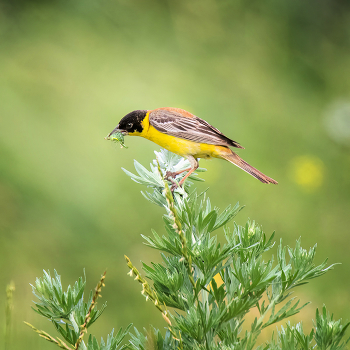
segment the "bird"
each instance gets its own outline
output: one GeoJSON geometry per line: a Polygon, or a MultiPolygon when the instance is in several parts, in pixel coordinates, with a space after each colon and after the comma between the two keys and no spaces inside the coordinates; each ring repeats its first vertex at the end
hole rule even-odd
{"type": "MultiPolygon", "coordinates": [[[[199,159],[217,158],[225,160],[235,165],[262,182],[268,184],[268,183],[277,184],[278,182],[264,174],[249,164],[237,155],[230,147],[245,149],[239,143],[229,138],[217,129],[204,120],[183,109],[168,107],[164,107],[151,110],[134,110],[123,117],[118,124],[106,138],[118,132],[124,135],[139,136],[147,139],[172,152],[188,159],[190,163],[190,167],[176,172],[166,172],[166,179],[174,178],[178,175],[187,171],[187,173],[181,180],[178,185],[181,186],[185,181],[199,166],[199,159]]],[[[172,192],[177,186],[176,182],[173,181],[172,192]]]]}

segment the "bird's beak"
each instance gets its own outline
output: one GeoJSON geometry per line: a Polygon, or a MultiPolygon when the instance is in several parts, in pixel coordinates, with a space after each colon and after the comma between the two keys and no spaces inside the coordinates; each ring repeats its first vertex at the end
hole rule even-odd
{"type": "Polygon", "coordinates": [[[111,135],[113,135],[115,133],[119,132],[123,134],[123,135],[127,135],[129,133],[125,130],[121,129],[119,129],[119,123],[118,126],[112,130],[113,131],[109,133],[105,138],[107,140],[109,140],[111,135]]]}

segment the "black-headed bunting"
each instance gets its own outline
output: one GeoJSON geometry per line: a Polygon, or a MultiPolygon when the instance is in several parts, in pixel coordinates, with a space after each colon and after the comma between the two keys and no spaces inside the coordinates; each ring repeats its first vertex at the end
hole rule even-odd
{"type": "MultiPolygon", "coordinates": [[[[125,135],[136,136],[140,136],[152,141],[164,148],[189,160],[191,167],[182,171],[171,173],[167,173],[167,177],[174,177],[186,171],[188,172],[179,183],[180,187],[189,175],[199,167],[198,158],[217,158],[226,160],[237,166],[264,183],[268,183],[277,184],[277,181],[267,176],[246,162],[230,149],[230,147],[243,148],[239,143],[225,136],[218,130],[202,119],[182,109],[166,107],[152,110],[136,110],[128,114],[122,118],[117,126],[108,136],[118,131],[125,135]]],[[[176,188],[175,184],[172,189],[176,188]]]]}

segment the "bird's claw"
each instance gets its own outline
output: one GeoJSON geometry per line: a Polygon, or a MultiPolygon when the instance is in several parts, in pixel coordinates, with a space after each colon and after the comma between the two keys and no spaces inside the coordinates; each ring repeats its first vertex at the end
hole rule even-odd
{"type": "Polygon", "coordinates": [[[171,178],[175,179],[173,178],[175,178],[177,174],[175,172],[167,171],[165,175],[165,179],[168,180],[171,178]]]}
{"type": "Polygon", "coordinates": [[[174,189],[177,189],[179,187],[177,183],[173,182],[173,183],[170,189],[172,193],[176,190],[174,189]]]}
{"type": "Polygon", "coordinates": [[[172,183],[172,187],[171,185],[170,189],[172,193],[176,190],[175,189],[179,187],[179,186],[175,180],[170,177],[170,178],[166,180],[168,180],[172,183]]]}

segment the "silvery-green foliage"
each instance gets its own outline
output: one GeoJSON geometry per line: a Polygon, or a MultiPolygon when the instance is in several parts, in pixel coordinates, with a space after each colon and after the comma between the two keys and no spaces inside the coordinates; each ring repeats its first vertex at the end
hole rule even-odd
{"type": "MultiPolygon", "coordinates": [[[[145,186],[150,190],[154,192],[144,191],[141,192],[144,197],[153,203],[162,206],[166,206],[166,201],[163,192],[165,187],[163,178],[165,177],[167,171],[174,172],[189,168],[191,163],[186,159],[179,156],[162,148],[159,152],[155,151],[156,158],[150,165],[150,170],[148,170],[134,159],[134,164],[137,175],[130,172],[126,169],[122,168],[125,173],[134,181],[145,186]],[[158,163],[161,170],[160,174],[158,170],[158,163]]],[[[187,198],[192,181],[186,181],[184,188],[178,187],[174,192],[174,199],[181,204],[182,198],[187,198]]],[[[196,173],[194,173],[188,178],[195,181],[204,181],[198,177],[196,173]]],[[[185,174],[181,174],[174,180],[178,183],[185,174]]],[[[198,168],[195,172],[202,172],[207,170],[204,168],[198,168]]],[[[170,186],[172,184],[169,180],[170,186]]]]}
{"type": "MultiPolygon", "coordinates": [[[[84,301],[84,295],[86,284],[86,279],[81,277],[73,285],[69,285],[65,292],[62,286],[61,277],[54,269],[54,277],[51,276],[50,272],[44,270],[44,274],[42,278],[37,278],[32,288],[34,294],[38,301],[34,301],[35,307],[32,309],[49,320],[50,320],[60,335],[60,338],[51,337],[45,332],[37,330],[32,326],[35,331],[45,339],[62,345],[60,347],[64,349],[61,339],[68,346],[75,346],[81,333],[82,329],[86,330],[99,318],[106,307],[106,303],[103,304],[99,310],[95,307],[96,296],[100,291],[90,291],[87,301],[84,301]],[[94,307],[90,308],[93,303],[94,307]],[[85,326],[82,325],[87,321],[85,326]]],[[[84,350],[113,350],[122,349],[126,346],[121,346],[122,341],[131,326],[130,324],[125,331],[121,329],[114,336],[114,330],[108,335],[106,343],[102,338],[100,344],[93,335],[90,335],[86,344],[83,340],[80,344],[79,349],[84,350]]]]}
{"type": "MultiPolygon", "coordinates": [[[[294,247],[284,246],[281,240],[275,249],[274,233],[266,235],[260,226],[250,220],[243,226],[231,222],[242,208],[238,203],[223,210],[213,206],[206,193],[191,192],[193,183],[187,179],[183,188],[178,187],[172,194],[169,189],[173,182],[165,179],[167,171],[175,172],[190,167],[188,161],[165,150],[156,153],[157,159],[150,164],[150,171],[135,160],[136,175],[124,169],[133,181],[148,187],[143,196],[149,201],[164,208],[164,232],[160,234],[152,230],[150,235],[143,234],[146,246],[160,251],[161,263],[141,263],[147,279],[141,276],[137,269],[126,256],[130,276],[136,275],[136,280],[142,284],[142,294],[162,312],[166,328],[163,332],[152,327],[141,332],[136,329],[131,334],[128,346],[120,344],[132,325],[114,335],[114,331],[99,342],[91,333],[86,341],[81,339],[87,330],[101,315],[106,305],[105,303],[98,311],[95,305],[104,280],[104,274],[95,290],[90,292],[88,299],[84,302],[85,278],[81,278],[64,292],[60,277],[55,270],[53,278],[46,270],[42,278],[38,278],[32,288],[37,299],[34,310],[52,322],[61,337],[55,337],[30,325],[39,335],[63,349],[98,350],[115,350],[127,347],[133,350],[182,350],[338,350],[346,349],[348,341],[344,336],[350,322],[344,324],[330,316],[324,306],[321,314],[317,308],[313,329],[305,334],[301,321],[294,327],[289,323],[283,324],[266,344],[257,344],[258,337],[265,329],[298,313],[307,303],[301,305],[298,297],[292,297],[294,289],[327,272],[333,265],[327,266],[327,259],[319,264],[315,263],[316,245],[308,250],[301,248],[301,239],[297,240],[294,247]],[[253,314],[252,320],[251,325],[247,323],[247,314],[253,314]]],[[[202,181],[194,173],[189,179],[202,181]]],[[[179,182],[184,173],[174,181],[179,182]]]]}
{"type": "Polygon", "coordinates": [[[142,235],[147,246],[159,250],[161,254],[162,263],[142,264],[146,276],[153,284],[153,289],[161,303],[168,308],[173,308],[169,312],[171,324],[164,338],[160,331],[154,329],[144,334],[136,330],[130,342],[131,348],[135,350],[145,349],[151,343],[154,349],[240,349],[244,350],[257,349],[341,349],[345,343],[342,339],[348,324],[341,326],[341,321],[335,322],[325,316],[325,309],[322,317],[316,312],[316,328],[305,336],[301,323],[294,327],[284,326],[268,344],[256,345],[257,338],[264,329],[297,313],[309,303],[301,305],[299,299],[291,296],[295,287],[300,286],[328,271],[333,265],[327,266],[327,259],[320,264],[315,264],[316,245],[308,250],[302,249],[300,238],[293,247],[286,246],[280,241],[273,256],[271,252],[275,245],[274,234],[266,235],[260,226],[253,221],[248,221],[244,227],[234,223],[230,229],[228,225],[241,209],[238,203],[221,211],[217,207],[213,207],[206,193],[198,194],[194,191],[190,192],[191,183],[185,183],[184,188],[177,188],[173,194],[175,209],[171,209],[168,199],[169,190],[164,177],[167,170],[174,171],[187,168],[190,164],[185,160],[165,150],[156,153],[157,159],[150,166],[150,171],[135,161],[136,175],[124,170],[133,180],[152,189],[154,192],[141,192],[150,201],[165,208],[164,220],[165,228],[161,235],[152,230],[152,235],[142,235]],[[254,310],[255,316],[251,325],[245,324],[246,316],[254,310]],[[217,233],[219,228],[224,228],[220,238],[217,233]]]}

